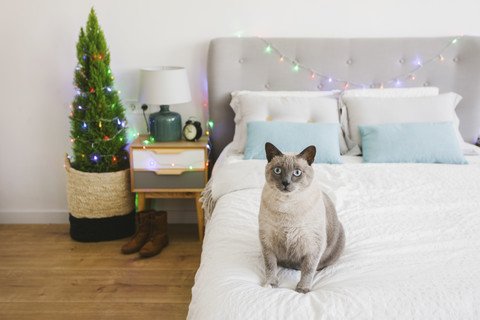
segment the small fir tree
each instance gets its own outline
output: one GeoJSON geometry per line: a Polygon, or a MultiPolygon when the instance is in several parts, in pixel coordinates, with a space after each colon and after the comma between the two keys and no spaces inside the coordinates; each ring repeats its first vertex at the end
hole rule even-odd
{"type": "Polygon", "coordinates": [[[78,170],[88,172],[111,172],[129,168],[128,153],[125,148],[127,143],[125,110],[114,87],[114,78],[110,66],[110,55],[103,32],[100,28],[94,9],[92,8],[87,21],[86,31],[81,27],[77,48],[77,56],[78,62],[74,75],[74,82],[77,92],[71,106],[72,110],[70,117],[72,147],[74,155],[72,166],[78,170]]]}

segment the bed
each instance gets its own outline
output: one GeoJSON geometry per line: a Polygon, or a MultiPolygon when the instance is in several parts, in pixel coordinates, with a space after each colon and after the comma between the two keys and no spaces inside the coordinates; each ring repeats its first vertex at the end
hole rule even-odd
{"type": "Polygon", "coordinates": [[[211,177],[202,197],[206,221],[201,263],[196,275],[187,319],[480,319],[480,151],[475,145],[480,128],[480,38],[467,36],[454,37],[424,38],[364,39],[224,38],[211,40],[208,59],[209,109],[214,126],[210,137],[212,144],[211,177]],[[311,291],[307,295],[294,291],[301,272],[279,267],[279,288],[263,288],[264,268],[258,232],[258,212],[266,162],[262,150],[263,142],[272,140],[293,152],[303,149],[315,134],[313,123],[324,129],[330,124],[326,142],[318,142],[316,163],[312,164],[317,182],[332,199],[346,234],[345,251],[336,263],[316,273],[311,291]]]}

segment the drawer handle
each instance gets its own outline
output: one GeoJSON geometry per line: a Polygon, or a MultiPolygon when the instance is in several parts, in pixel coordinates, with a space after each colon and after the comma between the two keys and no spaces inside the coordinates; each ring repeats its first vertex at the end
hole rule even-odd
{"type": "Polygon", "coordinates": [[[154,172],[156,173],[154,174],[159,175],[180,175],[187,171],[191,171],[187,169],[162,169],[154,172]]]}
{"type": "Polygon", "coordinates": [[[153,152],[157,154],[180,154],[185,150],[181,149],[159,149],[151,148],[153,149],[148,149],[148,150],[153,152]]]}

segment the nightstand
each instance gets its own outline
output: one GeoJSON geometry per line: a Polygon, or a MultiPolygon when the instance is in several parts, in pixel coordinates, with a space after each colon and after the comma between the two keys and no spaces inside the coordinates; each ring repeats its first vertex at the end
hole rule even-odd
{"type": "Polygon", "coordinates": [[[170,198],[195,198],[199,237],[202,243],[204,234],[204,215],[202,206],[199,200],[208,178],[208,137],[203,137],[194,143],[182,140],[171,142],[150,142],[148,134],[138,137],[130,146],[130,157],[131,191],[138,193],[138,212],[150,206],[151,199],[170,198]]]}

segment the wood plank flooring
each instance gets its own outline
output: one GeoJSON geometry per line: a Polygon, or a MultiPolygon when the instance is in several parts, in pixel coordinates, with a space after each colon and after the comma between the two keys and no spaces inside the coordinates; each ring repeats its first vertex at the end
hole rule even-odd
{"type": "Polygon", "coordinates": [[[150,258],[140,258],[138,254],[124,255],[120,253],[120,248],[128,239],[94,243],[83,243],[74,241],[69,237],[69,225],[12,225],[0,224],[0,320],[11,319],[186,319],[195,274],[200,262],[201,247],[196,225],[169,225],[169,245],[157,256],[150,258]]]}

